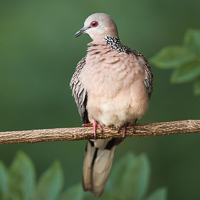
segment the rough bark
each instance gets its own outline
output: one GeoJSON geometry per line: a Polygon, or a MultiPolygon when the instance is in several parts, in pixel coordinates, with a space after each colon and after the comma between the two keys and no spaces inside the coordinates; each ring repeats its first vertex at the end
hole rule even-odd
{"type": "MultiPolygon", "coordinates": [[[[0,144],[23,143],[34,143],[38,142],[59,141],[72,141],[90,139],[93,137],[93,127],[78,127],[74,128],[66,128],[44,129],[34,130],[18,131],[14,131],[0,132],[0,144]]],[[[166,122],[154,123],[136,124],[134,127],[134,131],[128,127],[126,133],[126,137],[156,136],[165,135],[184,133],[200,133],[200,120],[185,120],[183,121],[176,121],[166,122]]],[[[118,138],[122,137],[122,129],[119,133],[115,127],[109,127],[103,126],[103,135],[98,128],[97,134],[97,138],[102,139],[116,137],[114,138],[118,138]]]]}

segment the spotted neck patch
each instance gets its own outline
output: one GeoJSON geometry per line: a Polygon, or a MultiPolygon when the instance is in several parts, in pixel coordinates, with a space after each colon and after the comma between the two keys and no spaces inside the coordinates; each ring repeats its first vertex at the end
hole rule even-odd
{"type": "Polygon", "coordinates": [[[121,43],[120,39],[110,36],[107,35],[104,39],[106,40],[107,44],[111,46],[112,48],[113,49],[121,53],[123,53],[121,52],[129,54],[131,53],[131,49],[128,47],[122,44],[121,43]]]}

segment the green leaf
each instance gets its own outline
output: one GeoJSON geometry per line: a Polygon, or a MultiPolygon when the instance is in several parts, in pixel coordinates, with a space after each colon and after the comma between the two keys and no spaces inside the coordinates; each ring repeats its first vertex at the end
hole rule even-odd
{"type": "MultiPolygon", "coordinates": [[[[117,197],[116,194],[112,191],[113,192],[109,191],[111,192],[104,191],[101,197],[98,197],[98,200],[118,200],[122,200],[122,198],[120,199],[118,195],[117,197]]],[[[86,195],[84,196],[84,200],[95,200],[97,199],[93,194],[88,192],[89,193],[85,193],[86,195]]],[[[123,200],[125,200],[124,198],[123,200]]]]}
{"type": "Polygon", "coordinates": [[[110,180],[112,181],[112,184],[116,190],[120,190],[121,186],[121,181],[128,166],[128,165],[133,166],[136,161],[136,156],[132,153],[130,152],[128,153],[124,156],[116,163],[115,164],[113,167],[112,171],[111,172],[111,176],[110,180]]]}
{"type": "Polygon", "coordinates": [[[200,95],[200,78],[195,82],[194,87],[194,94],[196,95],[200,95]]]}
{"type": "Polygon", "coordinates": [[[63,177],[63,172],[59,162],[54,162],[51,167],[44,172],[39,181],[36,191],[35,198],[33,199],[42,200],[55,200],[60,192],[62,188],[64,182],[63,177]]]}
{"type": "Polygon", "coordinates": [[[184,45],[191,51],[197,55],[200,55],[200,30],[197,30],[191,29],[187,31],[184,38],[184,45]]]}
{"type": "Polygon", "coordinates": [[[13,162],[10,167],[9,172],[9,186],[11,199],[16,200],[28,200],[32,198],[35,187],[35,172],[34,167],[32,162],[28,156],[22,152],[18,152],[13,162]]]}
{"type": "Polygon", "coordinates": [[[166,200],[167,198],[167,189],[165,188],[162,188],[158,189],[152,194],[147,198],[145,199],[148,200],[166,200]]]}
{"type": "MultiPolygon", "coordinates": [[[[119,199],[119,194],[116,194],[116,191],[114,191],[114,188],[113,188],[110,180],[110,178],[106,184],[106,186],[103,193],[101,197],[98,197],[98,200],[110,200],[114,199],[115,200],[119,200],[120,198],[119,199]]],[[[96,200],[97,198],[90,192],[84,192],[84,200],[96,200]]]]}
{"type": "Polygon", "coordinates": [[[78,184],[70,188],[65,192],[63,193],[59,199],[60,200],[83,200],[84,195],[85,193],[83,192],[82,185],[80,184],[78,184]]]}
{"type": "Polygon", "coordinates": [[[111,178],[112,180],[113,178],[113,186],[116,190],[116,195],[121,198],[116,198],[116,199],[139,200],[143,198],[146,192],[149,180],[150,169],[148,161],[146,156],[142,155],[136,158],[135,155],[129,153],[128,155],[127,155],[115,165],[111,178]]]}
{"type": "Polygon", "coordinates": [[[134,199],[138,200],[142,199],[146,192],[149,179],[149,173],[150,173],[148,160],[147,159],[145,155],[141,155],[137,160],[135,164],[127,166],[129,167],[125,170],[127,170],[124,175],[122,183],[122,188],[121,186],[122,192],[127,199],[134,199]]]}
{"type": "Polygon", "coordinates": [[[152,58],[150,60],[151,63],[158,67],[166,69],[171,68],[175,68],[173,67],[179,66],[186,63],[191,61],[195,59],[195,54],[190,51],[185,47],[177,46],[171,46],[163,48],[160,52],[159,52],[152,58]]]}
{"type": "Polygon", "coordinates": [[[173,71],[172,76],[171,74],[171,79],[170,79],[172,83],[182,83],[190,81],[196,78],[200,75],[200,62],[196,60],[197,61],[194,61],[190,63],[184,64],[186,65],[181,66],[173,71]]]}
{"type": "Polygon", "coordinates": [[[8,197],[8,176],[6,168],[4,164],[0,161],[0,199],[3,199],[8,197]]]}

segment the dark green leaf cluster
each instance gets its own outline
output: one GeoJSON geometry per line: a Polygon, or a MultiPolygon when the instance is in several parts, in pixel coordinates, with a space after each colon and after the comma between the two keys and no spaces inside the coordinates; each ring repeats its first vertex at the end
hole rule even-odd
{"type": "Polygon", "coordinates": [[[191,29],[186,32],[184,39],[183,45],[181,46],[171,46],[165,47],[157,54],[151,59],[150,60],[151,63],[158,67],[165,69],[174,68],[170,79],[172,83],[183,83],[195,80],[194,87],[194,94],[199,95],[200,95],[200,30],[195,30],[191,29]]]}
{"type": "MultiPolygon", "coordinates": [[[[113,167],[111,171],[109,182],[108,182],[103,195],[98,199],[107,200],[166,200],[166,195],[167,193],[165,188],[161,188],[157,190],[152,194],[146,198],[146,194],[149,182],[150,173],[150,169],[149,162],[146,155],[145,154],[139,155],[141,156],[136,156],[132,153],[128,153],[116,163],[113,167]]],[[[84,200],[89,199],[89,200],[96,199],[91,195],[93,194],[88,193],[86,197],[82,199],[84,200]]]]}
{"type": "Polygon", "coordinates": [[[0,200],[52,200],[57,199],[59,194],[61,191],[64,182],[63,177],[63,172],[59,162],[54,162],[44,173],[36,184],[36,177],[35,168],[30,158],[22,152],[18,152],[16,156],[8,170],[2,162],[0,162],[0,200]]]}
{"type": "MultiPolygon", "coordinates": [[[[74,186],[62,193],[61,192],[64,183],[63,178],[63,172],[59,162],[54,162],[50,168],[46,170],[42,176],[40,177],[38,182],[36,182],[35,173],[35,169],[33,164],[29,157],[22,152],[19,152],[11,165],[8,170],[2,162],[0,162],[0,200],[85,200],[96,199],[91,193],[86,193],[82,191],[81,183],[74,186]]],[[[129,153],[125,156],[114,165],[112,171],[111,176],[103,195],[98,199],[102,199],[129,200],[166,200],[166,189],[162,188],[157,190],[147,198],[145,196],[147,189],[149,181],[150,169],[148,160],[146,156],[142,155],[137,157],[131,153],[129,153]]]]}

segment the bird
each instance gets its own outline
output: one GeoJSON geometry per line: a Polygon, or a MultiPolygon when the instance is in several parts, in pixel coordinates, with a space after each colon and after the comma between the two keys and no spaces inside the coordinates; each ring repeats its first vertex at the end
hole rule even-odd
{"type": "Polygon", "coordinates": [[[104,13],[94,13],[87,18],[84,23],[84,27],[74,34],[76,38],[85,33],[91,37],[92,41],[88,44],[87,53],[78,63],[70,82],[70,86],[82,120],[83,126],[93,126],[94,130],[94,138],[87,141],[83,166],[82,184],[83,190],[92,192],[95,197],[101,196],[104,190],[111,169],[115,151],[117,145],[121,143],[125,137],[126,127],[131,126],[134,130],[134,125],[147,111],[149,106],[149,102],[153,89],[153,75],[147,59],[140,53],[122,44],[119,38],[116,24],[110,16],[104,13]],[[108,126],[114,126],[119,130],[123,127],[123,138],[118,138],[98,139],[95,134],[98,127],[101,131],[103,125],[108,126]]]}

